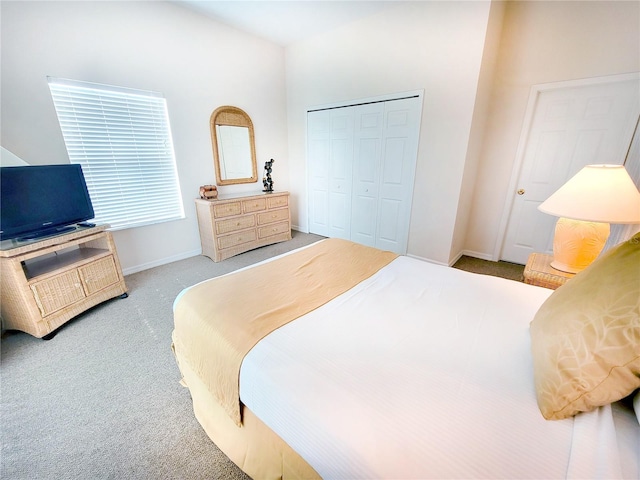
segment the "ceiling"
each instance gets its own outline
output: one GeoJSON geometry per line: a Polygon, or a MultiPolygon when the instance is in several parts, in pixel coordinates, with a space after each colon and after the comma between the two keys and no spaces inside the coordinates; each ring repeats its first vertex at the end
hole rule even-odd
{"type": "Polygon", "coordinates": [[[176,3],[226,24],[268,40],[282,46],[286,46],[309,37],[335,28],[342,25],[379,12],[393,4],[398,4],[399,0],[384,1],[380,0],[225,0],[172,0],[176,3]]]}

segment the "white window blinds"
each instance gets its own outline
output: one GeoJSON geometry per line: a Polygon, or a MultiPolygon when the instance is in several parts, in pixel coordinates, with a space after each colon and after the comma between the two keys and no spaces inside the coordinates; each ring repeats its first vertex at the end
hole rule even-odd
{"type": "Polygon", "coordinates": [[[184,218],[184,212],[178,180],[166,102],[163,96],[157,93],[48,77],[50,89],[70,161],[81,164],[95,212],[95,222],[109,223],[114,230],[184,218]]]}

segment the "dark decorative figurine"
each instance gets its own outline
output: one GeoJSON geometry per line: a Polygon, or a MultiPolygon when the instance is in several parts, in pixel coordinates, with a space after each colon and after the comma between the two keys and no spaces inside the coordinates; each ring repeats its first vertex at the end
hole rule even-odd
{"type": "Polygon", "coordinates": [[[265,163],[264,169],[263,184],[264,187],[263,192],[269,193],[273,192],[273,181],[271,177],[272,167],[275,159],[271,159],[265,163]]]}

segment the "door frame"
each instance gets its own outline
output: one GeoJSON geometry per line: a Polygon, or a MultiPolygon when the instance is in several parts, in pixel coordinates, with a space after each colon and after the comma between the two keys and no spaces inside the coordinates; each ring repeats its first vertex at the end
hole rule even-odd
{"type": "Polygon", "coordinates": [[[521,131],[507,191],[508,195],[505,202],[499,226],[497,239],[493,253],[493,259],[497,261],[501,259],[505,241],[508,224],[515,200],[514,192],[516,191],[519,181],[527,145],[534,116],[540,95],[546,92],[562,89],[596,85],[611,84],[633,80],[640,80],[640,71],[631,73],[611,75],[533,85],[531,88],[521,131]]]}

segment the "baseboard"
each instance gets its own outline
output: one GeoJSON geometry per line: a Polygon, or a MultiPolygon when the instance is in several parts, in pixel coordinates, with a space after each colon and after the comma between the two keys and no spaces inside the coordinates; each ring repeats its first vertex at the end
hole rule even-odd
{"type": "MultiPolygon", "coordinates": [[[[151,262],[137,265],[129,267],[123,270],[123,274],[124,276],[132,274],[152,268],[199,255],[203,252],[199,249],[188,252],[186,252],[173,256],[164,258],[151,262]]],[[[304,233],[309,233],[295,225],[292,225],[291,229],[304,233]]]]}
{"type": "Polygon", "coordinates": [[[123,274],[124,276],[128,275],[163,265],[177,261],[182,260],[196,256],[201,254],[201,249],[185,252],[170,257],[166,257],[155,261],[137,265],[123,269],[123,274]]]}
{"type": "Polygon", "coordinates": [[[455,256],[453,258],[449,263],[448,266],[452,266],[464,255],[465,255],[464,251],[461,251],[455,256]]]}
{"type": "Polygon", "coordinates": [[[452,266],[463,256],[468,256],[484,260],[493,261],[491,255],[481,253],[467,250],[463,250],[457,255],[449,263],[441,262],[411,254],[407,254],[407,256],[416,259],[430,263],[445,266],[452,266]]]}
{"type": "Polygon", "coordinates": [[[419,256],[411,254],[408,254],[405,256],[429,263],[444,266],[448,266],[446,263],[435,261],[434,260],[419,256]]]}
{"type": "Polygon", "coordinates": [[[491,261],[495,261],[492,254],[490,254],[478,252],[467,250],[463,250],[460,254],[456,260],[457,261],[462,255],[477,258],[482,260],[491,261]]]}

